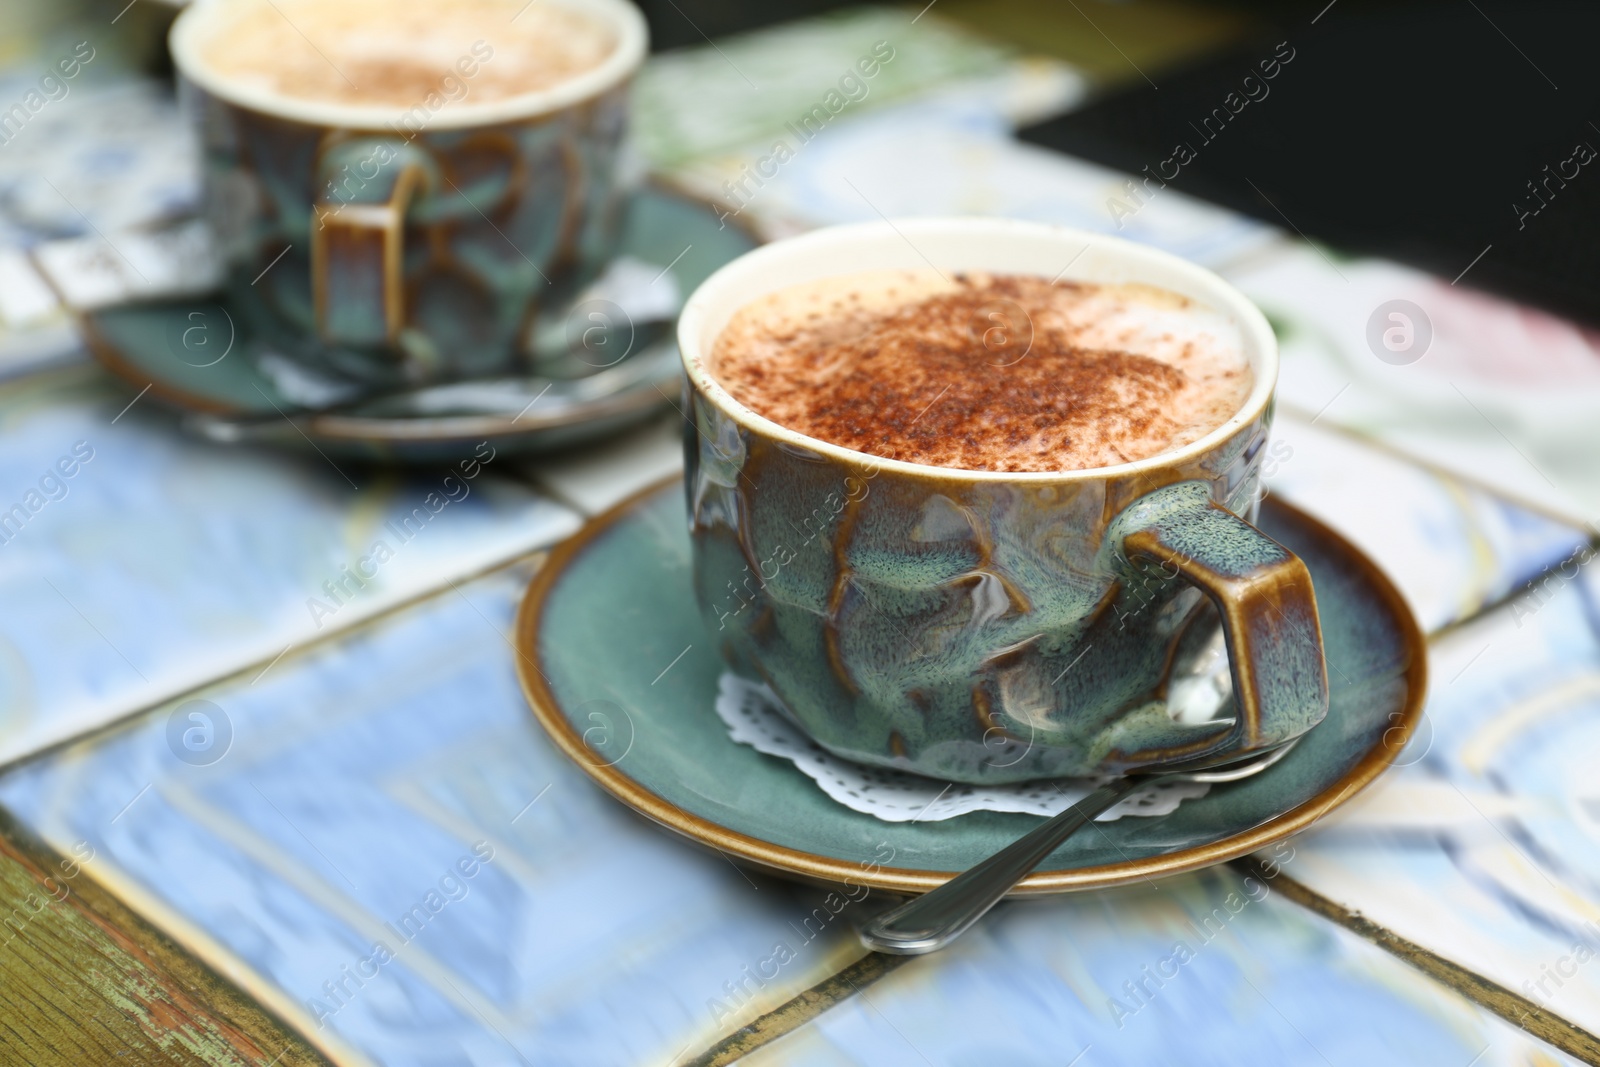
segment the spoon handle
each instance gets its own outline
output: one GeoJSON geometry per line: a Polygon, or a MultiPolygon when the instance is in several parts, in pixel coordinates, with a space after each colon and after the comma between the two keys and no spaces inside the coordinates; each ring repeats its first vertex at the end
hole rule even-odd
{"type": "Polygon", "coordinates": [[[986,913],[1065,840],[1117,802],[1145,778],[1122,777],[1097,788],[1073,806],[1061,812],[1006,847],[937,888],[874,918],[859,931],[862,942],[871,950],[900,955],[915,955],[933,952],[957,938],[986,913]]]}

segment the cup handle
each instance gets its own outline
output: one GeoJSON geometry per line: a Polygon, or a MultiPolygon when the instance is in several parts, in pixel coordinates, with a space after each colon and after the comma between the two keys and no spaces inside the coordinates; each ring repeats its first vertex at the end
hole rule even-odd
{"type": "Polygon", "coordinates": [[[1157,749],[1127,754],[1133,764],[1176,758],[1196,758],[1268,748],[1302,735],[1325,717],[1328,709],[1328,680],[1315,594],[1306,564],[1245,520],[1213,501],[1205,484],[1185,481],[1140,497],[1119,516],[1114,532],[1128,561],[1148,560],[1194,584],[1214,602],[1220,615],[1229,658],[1238,715],[1228,732],[1203,739],[1199,748],[1157,749]]]}
{"type": "Polygon", "coordinates": [[[403,275],[403,233],[406,214],[416,196],[433,186],[433,172],[420,151],[403,142],[372,137],[343,141],[322,151],[317,170],[320,191],[311,213],[311,257],[314,316],[319,337],[334,344],[368,345],[393,344],[405,323],[403,275]]]}

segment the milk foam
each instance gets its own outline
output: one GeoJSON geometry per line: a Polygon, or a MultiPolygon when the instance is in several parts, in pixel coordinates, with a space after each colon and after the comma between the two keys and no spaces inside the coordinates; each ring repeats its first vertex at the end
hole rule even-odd
{"type": "Polygon", "coordinates": [[[976,470],[1033,471],[1084,469],[1133,461],[1182,447],[1221,426],[1241,407],[1254,385],[1240,330],[1224,313],[1174,293],[1144,285],[1051,284],[1049,279],[1000,275],[948,275],[926,270],[851,273],[780,290],[740,309],[714,343],[709,370],[741,403],[783,426],[849,448],[913,462],[976,470]]]}
{"type": "Polygon", "coordinates": [[[617,46],[613,30],[593,16],[544,1],[524,6],[523,0],[274,0],[270,3],[241,3],[201,50],[202,60],[221,79],[275,95],[333,104],[437,109],[448,104],[502,100],[554,86],[601,64],[617,46]]]}

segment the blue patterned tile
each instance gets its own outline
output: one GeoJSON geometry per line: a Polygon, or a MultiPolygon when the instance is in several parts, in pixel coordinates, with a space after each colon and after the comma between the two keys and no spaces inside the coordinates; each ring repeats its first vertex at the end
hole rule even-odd
{"type": "Polygon", "coordinates": [[[548,544],[576,528],[578,516],[516,482],[498,476],[490,452],[464,456],[476,478],[442,469],[404,474],[331,463],[313,453],[288,455],[221,448],[181,435],[151,401],[85,367],[0,385],[0,593],[10,609],[0,619],[0,763],[16,758],[319,637],[457,578],[548,544]]]}

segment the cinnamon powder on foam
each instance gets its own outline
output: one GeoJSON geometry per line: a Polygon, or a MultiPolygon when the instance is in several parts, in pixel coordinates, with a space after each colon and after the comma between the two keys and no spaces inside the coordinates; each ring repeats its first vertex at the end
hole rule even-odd
{"type": "Polygon", "coordinates": [[[423,117],[451,107],[502,100],[553,87],[600,65],[616,47],[614,31],[593,16],[556,5],[524,5],[518,0],[271,0],[267,3],[241,4],[203,49],[206,64],[219,76],[258,90],[317,102],[423,109],[423,117]]]}
{"type": "Polygon", "coordinates": [[[925,270],[868,272],[831,278],[771,293],[738,311],[712,347],[711,372],[746,407],[799,433],[861,452],[911,462],[969,470],[1040,472],[1100,467],[1153,456],[1195,440],[1226,422],[1242,405],[1254,384],[1237,330],[1223,315],[1184,297],[1148,286],[1059,283],[1024,275],[952,275],[925,270]]]}

